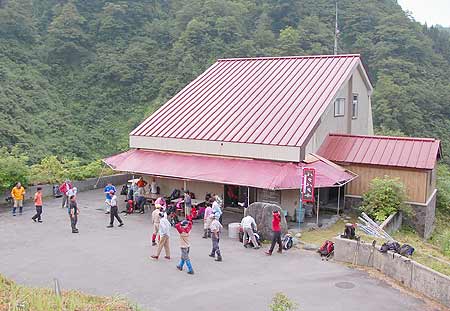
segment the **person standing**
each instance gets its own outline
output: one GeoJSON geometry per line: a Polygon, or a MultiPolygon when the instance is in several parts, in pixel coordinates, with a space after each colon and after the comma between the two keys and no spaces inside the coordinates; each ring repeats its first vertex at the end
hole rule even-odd
{"type": "Polygon", "coordinates": [[[193,268],[189,257],[190,245],[189,240],[190,232],[192,228],[192,221],[184,220],[183,221],[176,224],[175,227],[179,233],[180,237],[181,257],[179,264],[177,265],[177,269],[181,271],[183,270],[183,267],[186,262],[187,269],[188,269],[187,273],[190,274],[194,274],[193,268]]]}
{"type": "Polygon", "coordinates": [[[165,253],[165,257],[163,258],[170,259],[170,231],[171,225],[167,218],[166,214],[163,212],[159,212],[160,220],[159,231],[160,239],[156,254],[151,256],[151,258],[156,259],[158,259],[163,247],[164,247],[165,253]]]}
{"type": "Polygon", "coordinates": [[[79,210],[77,206],[76,198],[73,194],[69,199],[70,200],[69,205],[69,214],[71,222],[72,233],[79,233],[79,231],[77,228],[77,224],[78,220],[79,210]]]}
{"type": "Polygon", "coordinates": [[[66,179],[65,182],[60,185],[59,189],[63,195],[62,208],[67,208],[69,205],[70,192],[69,192],[73,187],[73,186],[69,179],[66,179]]]}
{"type": "Polygon", "coordinates": [[[281,216],[279,210],[274,210],[273,213],[272,226],[273,236],[271,245],[270,249],[266,253],[267,255],[271,256],[276,243],[277,244],[278,242],[278,253],[282,253],[281,229],[280,225],[281,221],[281,216]]]}
{"type": "Polygon", "coordinates": [[[188,215],[191,215],[192,207],[192,200],[189,191],[185,190],[187,191],[184,194],[185,215],[187,216],[188,215]]]}
{"type": "Polygon", "coordinates": [[[153,178],[151,183],[150,186],[150,190],[151,194],[155,195],[158,194],[158,186],[156,182],[155,178],[153,178]]]}
{"type": "Polygon", "coordinates": [[[16,209],[19,208],[19,213],[21,216],[23,209],[23,204],[25,193],[26,193],[24,188],[19,181],[14,188],[11,191],[11,195],[13,199],[13,216],[16,216],[16,209]]]}
{"type": "MultiPolygon", "coordinates": [[[[144,177],[140,177],[138,181],[137,180],[137,184],[138,188],[145,188],[145,187],[148,183],[142,178],[144,177]]],[[[145,194],[145,191],[143,191],[142,194],[145,194]]]]}
{"type": "Polygon", "coordinates": [[[106,199],[105,198],[106,208],[105,213],[108,214],[110,213],[111,203],[111,197],[110,191],[113,190],[115,194],[116,190],[116,189],[114,185],[113,186],[111,182],[109,182],[104,189],[104,191],[106,199]]]}
{"type": "Polygon", "coordinates": [[[211,237],[210,224],[211,226],[212,219],[211,214],[212,216],[212,207],[208,204],[205,210],[204,215],[204,233],[203,238],[205,239],[211,237]]]}
{"type": "Polygon", "coordinates": [[[162,206],[159,204],[155,204],[155,210],[151,213],[153,227],[152,242],[152,246],[156,246],[156,240],[158,232],[159,232],[160,220],[161,219],[159,214],[162,209],[162,206]]]}
{"type": "Polygon", "coordinates": [[[34,200],[36,211],[36,213],[32,218],[33,221],[36,222],[36,220],[40,223],[42,222],[41,217],[43,204],[42,201],[42,189],[41,187],[37,187],[36,192],[34,196],[34,200]]]}
{"type": "Polygon", "coordinates": [[[255,221],[253,217],[249,215],[245,217],[244,217],[241,222],[241,226],[243,229],[244,234],[243,239],[244,243],[244,247],[248,248],[248,240],[251,240],[254,249],[259,249],[260,247],[256,240],[254,233],[254,229],[255,231],[257,230],[257,226],[255,221]]]}
{"type": "Polygon", "coordinates": [[[139,210],[141,214],[143,214],[145,209],[145,205],[147,201],[144,195],[144,188],[142,187],[138,187],[136,198],[136,209],[138,209],[139,210]]]}
{"type": "Polygon", "coordinates": [[[212,242],[212,250],[210,255],[208,256],[215,258],[215,257],[217,253],[217,258],[214,260],[219,262],[222,261],[222,258],[219,246],[219,243],[221,231],[223,227],[219,221],[220,215],[218,214],[214,214],[214,218],[210,226],[212,242]]]}
{"type": "Polygon", "coordinates": [[[222,213],[221,206],[219,202],[221,202],[215,197],[217,196],[213,196],[210,201],[211,201],[212,205],[212,211],[214,215],[219,215],[219,221],[222,225],[222,213]]]}
{"type": "Polygon", "coordinates": [[[119,223],[119,227],[123,226],[124,225],[122,220],[121,219],[118,214],[118,210],[117,197],[115,193],[115,190],[110,190],[109,193],[111,197],[110,202],[109,200],[110,210],[110,223],[108,227],[107,225],[107,228],[111,228],[113,227],[114,219],[115,217],[117,219],[119,223]]]}

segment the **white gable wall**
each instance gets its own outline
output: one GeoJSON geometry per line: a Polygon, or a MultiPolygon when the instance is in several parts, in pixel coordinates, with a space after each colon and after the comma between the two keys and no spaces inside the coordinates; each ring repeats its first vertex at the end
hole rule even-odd
{"type": "Polygon", "coordinates": [[[344,116],[335,116],[334,106],[335,100],[334,98],[323,114],[320,120],[320,123],[306,146],[305,153],[315,153],[319,148],[328,134],[331,133],[357,134],[364,135],[373,135],[373,129],[371,107],[369,91],[358,69],[355,69],[354,73],[351,79],[342,86],[336,98],[345,98],[344,116]],[[356,118],[352,118],[351,105],[354,93],[358,95],[358,114],[356,118]]]}

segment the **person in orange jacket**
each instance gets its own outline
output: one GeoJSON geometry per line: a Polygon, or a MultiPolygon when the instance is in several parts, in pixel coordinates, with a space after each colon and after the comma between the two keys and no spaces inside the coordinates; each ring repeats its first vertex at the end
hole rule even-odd
{"type": "Polygon", "coordinates": [[[13,216],[16,216],[16,209],[19,208],[19,214],[22,214],[23,208],[23,202],[25,194],[26,193],[24,187],[20,184],[22,183],[18,182],[15,187],[11,190],[11,195],[13,199],[14,203],[13,208],[13,216]]]}

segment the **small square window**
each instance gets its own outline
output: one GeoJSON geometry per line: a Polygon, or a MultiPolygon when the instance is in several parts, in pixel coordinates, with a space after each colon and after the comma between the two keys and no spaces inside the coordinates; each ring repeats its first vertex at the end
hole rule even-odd
{"type": "Polygon", "coordinates": [[[357,118],[358,114],[358,94],[353,94],[352,107],[352,118],[357,118]]]}
{"type": "Polygon", "coordinates": [[[343,98],[337,98],[334,105],[334,116],[336,117],[340,116],[344,116],[345,106],[345,99],[343,98]]]}

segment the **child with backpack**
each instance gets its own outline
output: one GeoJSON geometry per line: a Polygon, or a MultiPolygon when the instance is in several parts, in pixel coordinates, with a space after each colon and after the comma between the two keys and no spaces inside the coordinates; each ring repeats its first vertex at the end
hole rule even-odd
{"type": "Polygon", "coordinates": [[[187,274],[194,274],[193,268],[189,257],[190,245],[189,240],[190,232],[192,228],[192,221],[184,220],[176,224],[175,226],[180,236],[181,258],[179,263],[177,266],[178,270],[182,271],[185,262],[188,270],[187,274]]]}

